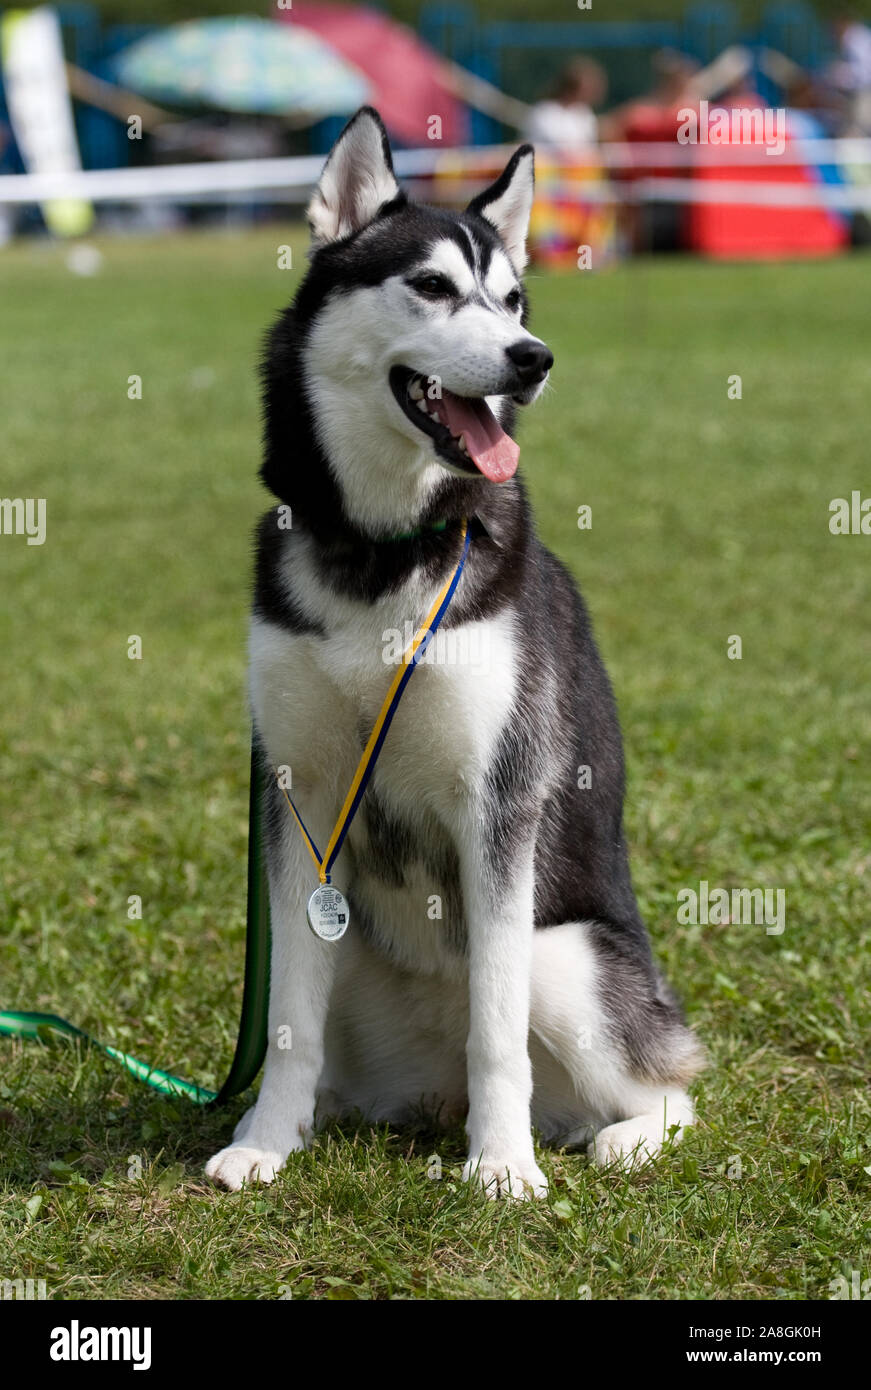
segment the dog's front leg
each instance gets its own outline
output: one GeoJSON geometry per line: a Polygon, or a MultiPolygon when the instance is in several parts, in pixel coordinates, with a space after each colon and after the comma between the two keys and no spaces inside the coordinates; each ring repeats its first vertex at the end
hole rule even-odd
{"type": "Polygon", "coordinates": [[[470,1023],[467,1046],[469,1108],[467,1122],[469,1153],[463,1177],[483,1186],[488,1195],[545,1196],[548,1182],[535,1161],[530,1118],[532,1083],[528,1038],[533,932],[533,848],[529,844],[506,871],[497,871],[488,857],[479,824],[466,837],[461,856],[463,890],[469,950],[470,1023]]]}
{"type": "MultiPolygon", "coordinates": [[[[307,924],[305,905],[318,877],[289,812],[278,822],[268,849],[272,942],[267,1055],[262,1085],[256,1102],[237,1125],[233,1143],[212,1157],[206,1167],[206,1175],[234,1191],[250,1181],[270,1182],[290,1152],[304,1148],[313,1128],[316,1088],[323,1064],[325,1023],[338,954],[344,942],[325,942],[316,937],[307,924]]],[[[333,873],[334,884],[344,890],[339,874],[333,873]]],[[[308,824],[317,829],[322,818],[316,816],[308,824]]]]}

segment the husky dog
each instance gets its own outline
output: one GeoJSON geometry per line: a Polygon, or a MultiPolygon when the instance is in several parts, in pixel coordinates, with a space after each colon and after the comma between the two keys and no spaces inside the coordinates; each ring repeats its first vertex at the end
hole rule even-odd
{"type": "Polygon", "coordinates": [[[643,1162],[693,1121],[687,1086],[702,1063],[701,1049],[656,968],[631,885],[622,821],[624,763],[614,698],[574,581],[535,535],[513,436],[514,409],[539,397],[554,359],[546,344],[529,333],[522,275],[534,177],[532,147],[519,148],[497,180],[460,214],[413,204],[396,183],[387,137],[377,113],[365,107],[350,121],[330,155],[308,210],[313,239],[310,267],[295,299],[271,332],[264,365],[265,453],[261,478],[280,501],[260,523],[250,653],[254,733],[270,781],[264,809],[273,940],[268,1051],[260,1096],[205,1172],[227,1187],[271,1179],[323,1118],[355,1112],[400,1124],[425,1106],[443,1118],[466,1117],[469,1178],[491,1195],[540,1196],[547,1190],[531,1136],[587,1149],[597,1164],[643,1162]],[[445,641],[411,678],[332,876],[350,904],[350,927],[339,942],[320,941],[306,923],[306,905],[318,875],[273,771],[290,768],[294,801],[317,846],[325,847],[395,669],[388,634],[416,630],[459,561],[464,521],[474,532],[467,563],[438,637],[445,641]]]}

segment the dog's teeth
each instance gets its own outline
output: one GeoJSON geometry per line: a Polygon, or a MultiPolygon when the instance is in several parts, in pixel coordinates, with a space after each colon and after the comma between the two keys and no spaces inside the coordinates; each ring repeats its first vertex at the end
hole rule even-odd
{"type": "Polygon", "coordinates": [[[467,451],[467,447],[465,439],[464,434],[460,434],[457,439],[457,445],[461,452],[466,453],[467,451]]]}
{"type": "Polygon", "coordinates": [[[428,413],[427,406],[425,400],[421,399],[416,401],[417,408],[424,413],[428,413]]]}
{"type": "Polygon", "coordinates": [[[415,401],[419,401],[423,399],[424,394],[423,389],[419,381],[413,380],[410,384],[408,389],[411,399],[415,401]]]}

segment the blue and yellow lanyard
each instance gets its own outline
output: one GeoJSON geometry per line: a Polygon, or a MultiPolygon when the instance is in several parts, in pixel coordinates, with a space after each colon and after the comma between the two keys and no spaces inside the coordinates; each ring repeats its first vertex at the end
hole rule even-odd
{"type": "Polygon", "coordinates": [[[403,654],[398,671],[386,694],[368,741],[361,756],[343,806],[323,855],[319,851],[286,788],[281,788],[317,869],[321,884],[330,884],[331,872],[362,799],[399,703],[412,674],[423,657],[444,616],[456,590],[469,552],[471,536],[468,521],[462,523],[462,549],[457,565],[435,601],[432,608],[403,654]]]}

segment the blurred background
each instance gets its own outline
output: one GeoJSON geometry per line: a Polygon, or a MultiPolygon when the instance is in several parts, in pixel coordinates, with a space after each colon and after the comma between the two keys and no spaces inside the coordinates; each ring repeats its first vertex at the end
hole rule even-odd
{"type": "Polygon", "coordinates": [[[861,7],[793,0],[752,5],[731,0],[610,0],[477,3],[403,0],[367,5],[318,0],[282,0],[241,10],[237,0],[100,0],[96,3],[8,9],[0,15],[0,237],[52,234],[171,230],[195,223],[259,224],[304,204],[323,156],[350,114],[365,100],[379,107],[399,152],[398,169],[430,200],[458,203],[502,164],[505,142],[532,137],[540,154],[533,245],[538,262],[574,265],[582,245],[593,270],[638,252],[682,250],[709,256],[829,256],[868,241],[871,204],[871,30],[861,7]],[[687,112],[699,113],[698,138],[684,143],[679,134],[687,112]],[[769,112],[771,140],[762,140],[764,111],[769,112]],[[728,130],[713,127],[721,112],[729,113],[728,130]]]}

